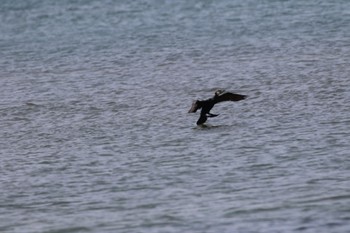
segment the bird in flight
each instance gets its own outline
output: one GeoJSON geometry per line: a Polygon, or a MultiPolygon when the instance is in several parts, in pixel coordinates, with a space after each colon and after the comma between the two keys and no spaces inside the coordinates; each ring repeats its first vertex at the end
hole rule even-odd
{"type": "Polygon", "coordinates": [[[210,117],[215,117],[219,115],[210,113],[211,109],[213,108],[215,104],[225,101],[239,101],[245,99],[247,96],[224,91],[225,90],[217,90],[215,93],[214,97],[204,100],[195,100],[192,105],[191,110],[190,108],[189,113],[193,113],[197,111],[198,109],[202,109],[201,110],[200,116],[197,122],[197,125],[201,125],[206,122],[207,118],[210,117]]]}

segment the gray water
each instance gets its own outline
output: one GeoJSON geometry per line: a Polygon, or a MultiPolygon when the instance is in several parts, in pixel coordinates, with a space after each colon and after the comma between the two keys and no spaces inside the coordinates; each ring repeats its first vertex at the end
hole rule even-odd
{"type": "Polygon", "coordinates": [[[350,1],[253,0],[191,1],[142,0],[138,1],[80,0],[1,0],[0,8],[0,232],[50,233],[81,232],[350,232],[350,1]],[[212,111],[221,115],[208,120],[207,127],[196,127],[199,114],[187,114],[193,100],[209,98],[219,88],[249,96],[245,101],[217,104],[212,111]]]}

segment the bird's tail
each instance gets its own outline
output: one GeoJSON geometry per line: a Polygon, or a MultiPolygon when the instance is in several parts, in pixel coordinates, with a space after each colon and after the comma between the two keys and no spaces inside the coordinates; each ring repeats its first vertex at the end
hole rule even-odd
{"type": "Polygon", "coordinates": [[[215,114],[209,113],[208,112],[207,117],[215,117],[219,116],[219,114],[215,114]]]}

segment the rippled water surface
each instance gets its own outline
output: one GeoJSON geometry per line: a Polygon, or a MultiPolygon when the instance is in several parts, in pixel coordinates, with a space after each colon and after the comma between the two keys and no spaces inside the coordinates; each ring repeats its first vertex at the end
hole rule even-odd
{"type": "Polygon", "coordinates": [[[251,0],[195,1],[164,1],[156,0],[124,1],[99,0],[79,1],[3,0],[0,4],[0,230],[7,233],[122,232],[350,232],[350,220],[350,2],[346,0],[332,1],[251,0]],[[210,98],[218,87],[249,96],[245,101],[217,104],[211,112],[221,115],[208,120],[206,127],[195,126],[200,113],[187,114],[193,100],[210,98]]]}

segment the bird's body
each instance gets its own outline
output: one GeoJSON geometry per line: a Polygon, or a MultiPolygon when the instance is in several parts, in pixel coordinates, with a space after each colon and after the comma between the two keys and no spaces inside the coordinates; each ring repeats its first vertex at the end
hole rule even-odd
{"type": "Polygon", "coordinates": [[[219,115],[210,113],[211,109],[215,106],[214,105],[220,102],[227,101],[239,101],[244,99],[247,97],[244,95],[236,94],[228,92],[226,92],[222,90],[218,90],[217,92],[216,90],[214,97],[210,98],[206,100],[198,100],[194,101],[190,110],[189,109],[189,113],[191,113],[195,112],[199,109],[201,109],[200,117],[197,122],[197,125],[201,125],[206,122],[207,118],[210,117],[215,117],[219,115]]]}

